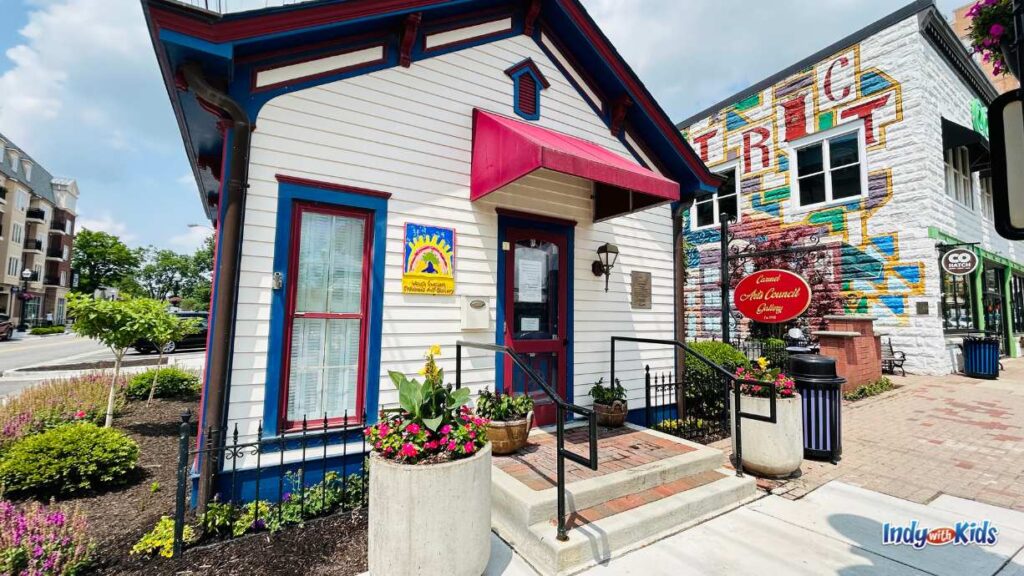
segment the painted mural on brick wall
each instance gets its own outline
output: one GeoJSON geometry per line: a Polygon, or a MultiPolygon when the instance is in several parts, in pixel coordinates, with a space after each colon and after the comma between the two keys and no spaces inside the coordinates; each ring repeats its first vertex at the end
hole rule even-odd
{"type": "MultiPolygon", "coordinates": [[[[712,171],[735,166],[740,180],[741,218],[731,229],[738,241],[756,244],[781,237],[794,239],[816,237],[833,252],[827,277],[837,284],[845,313],[873,314],[889,325],[903,325],[909,320],[909,299],[924,293],[924,263],[901,260],[898,223],[876,217],[892,198],[892,170],[871,159],[887,147],[887,129],[903,120],[902,91],[899,82],[879,68],[862,66],[859,44],[819,63],[690,126],[684,133],[712,171]],[[862,126],[862,140],[867,162],[867,192],[817,208],[800,207],[792,195],[791,162],[796,162],[791,144],[821,131],[846,124],[862,126]]],[[[689,267],[687,302],[690,335],[711,337],[720,332],[719,259],[719,226],[696,227],[692,210],[686,219],[689,267]]]]}

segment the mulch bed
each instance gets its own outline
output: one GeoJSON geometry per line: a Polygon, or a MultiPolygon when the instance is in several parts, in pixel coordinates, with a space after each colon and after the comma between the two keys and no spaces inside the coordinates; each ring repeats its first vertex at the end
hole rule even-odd
{"type": "MultiPolygon", "coordinates": [[[[97,370],[112,369],[114,366],[114,360],[100,360],[102,361],[84,362],[70,364],[38,366],[19,369],[18,372],[34,372],[76,370],[97,370]]],[[[157,365],[159,361],[159,357],[155,356],[151,358],[130,359],[123,360],[121,364],[122,368],[134,366],[146,366],[157,365]]],[[[168,361],[168,357],[164,356],[162,364],[166,365],[168,361]]]]}
{"type": "Polygon", "coordinates": [[[130,548],[164,515],[172,515],[175,507],[176,481],[175,469],[178,457],[178,432],[183,410],[197,411],[197,402],[156,399],[148,408],[144,402],[132,402],[115,421],[115,426],[129,434],[140,446],[139,471],[128,485],[103,492],[88,494],[65,500],[64,504],[76,506],[87,516],[89,534],[97,545],[93,572],[106,575],[163,575],[184,574],[251,575],[255,576],[303,573],[317,575],[352,576],[366,571],[366,512],[345,513],[307,522],[305,526],[288,528],[277,534],[258,534],[186,550],[181,558],[171,559],[130,556],[130,548]]]}

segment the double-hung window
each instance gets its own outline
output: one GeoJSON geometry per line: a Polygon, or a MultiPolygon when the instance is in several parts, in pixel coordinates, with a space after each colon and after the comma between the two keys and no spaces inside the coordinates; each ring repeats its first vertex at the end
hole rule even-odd
{"type": "Polygon", "coordinates": [[[694,204],[691,220],[694,229],[709,227],[720,224],[720,215],[725,212],[738,222],[739,218],[739,189],[740,185],[736,166],[717,173],[726,180],[714,194],[710,194],[698,199],[694,204]]]}
{"type": "Polygon", "coordinates": [[[981,209],[983,218],[990,221],[994,219],[994,206],[991,176],[982,176],[980,179],[981,209]]]}
{"type": "Polygon", "coordinates": [[[967,148],[962,146],[945,150],[945,182],[946,194],[964,207],[973,210],[974,206],[972,179],[970,164],[970,155],[967,148]]]}
{"type": "Polygon", "coordinates": [[[303,421],[336,424],[359,420],[365,386],[365,358],[372,216],[367,212],[302,204],[298,204],[293,221],[289,303],[287,320],[286,385],[284,420],[285,429],[296,429],[303,421]]]}
{"type": "Polygon", "coordinates": [[[796,159],[796,184],[799,206],[811,206],[825,204],[858,197],[866,193],[866,182],[863,147],[859,129],[829,137],[820,138],[816,135],[811,143],[794,143],[796,159]]]}

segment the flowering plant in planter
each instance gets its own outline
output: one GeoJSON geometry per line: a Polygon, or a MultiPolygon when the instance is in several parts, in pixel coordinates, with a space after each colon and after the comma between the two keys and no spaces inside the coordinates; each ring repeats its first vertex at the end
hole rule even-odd
{"type": "Polygon", "coordinates": [[[787,376],[778,368],[770,368],[770,363],[766,358],[760,357],[752,367],[739,366],[736,370],[735,375],[738,379],[762,382],[767,385],[761,385],[753,383],[741,383],[740,390],[742,394],[755,397],[769,398],[773,390],[777,390],[779,398],[792,398],[795,392],[795,382],[787,376]]]}
{"type": "Polygon", "coordinates": [[[381,411],[379,423],[365,429],[364,433],[374,452],[384,458],[410,464],[444,462],[472,456],[487,443],[486,427],[489,421],[476,415],[468,405],[470,389],[456,389],[443,383],[443,371],[437,366],[435,357],[440,355],[440,347],[435,345],[428,350],[424,367],[419,373],[425,378],[422,383],[415,379],[410,380],[403,373],[388,371],[399,393],[399,407],[381,411]]]}
{"type": "Polygon", "coordinates": [[[969,35],[973,52],[981,54],[983,61],[992,63],[994,75],[1000,75],[1010,71],[1010,66],[1015,66],[1017,62],[1008,62],[1004,46],[1012,46],[1014,42],[1014,30],[1011,0],[979,0],[968,10],[967,15],[971,20],[969,35]]]}

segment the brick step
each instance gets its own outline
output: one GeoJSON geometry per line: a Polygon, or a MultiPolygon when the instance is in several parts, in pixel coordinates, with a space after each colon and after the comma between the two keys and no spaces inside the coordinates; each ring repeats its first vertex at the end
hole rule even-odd
{"type": "Polygon", "coordinates": [[[578,511],[571,516],[568,542],[559,542],[556,538],[556,523],[551,519],[528,526],[508,526],[495,518],[494,530],[543,576],[558,576],[575,573],[661,539],[731,510],[755,498],[757,494],[755,480],[749,476],[740,478],[728,469],[717,469],[679,478],[634,494],[623,496],[578,511]]]}

